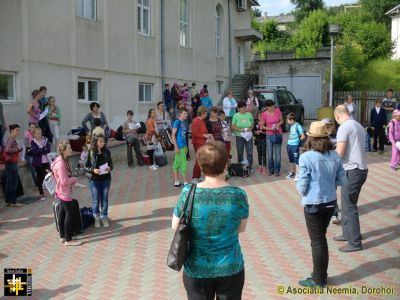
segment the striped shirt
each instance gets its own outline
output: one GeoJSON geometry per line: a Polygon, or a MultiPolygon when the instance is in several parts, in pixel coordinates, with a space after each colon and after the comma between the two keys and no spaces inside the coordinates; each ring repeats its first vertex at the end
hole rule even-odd
{"type": "Polygon", "coordinates": [[[14,138],[10,137],[7,140],[4,151],[9,154],[16,153],[20,152],[20,148],[19,148],[18,144],[14,138]]]}

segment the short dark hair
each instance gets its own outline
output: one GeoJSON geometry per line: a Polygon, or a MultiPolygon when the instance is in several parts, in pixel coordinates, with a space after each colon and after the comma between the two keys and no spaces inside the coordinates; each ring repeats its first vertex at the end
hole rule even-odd
{"type": "Polygon", "coordinates": [[[193,98],[197,100],[201,100],[200,94],[196,94],[193,98]]]}
{"type": "Polygon", "coordinates": [[[97,103],[97,102],[94,102],[90,103],[90,109],[92,112],[95,106],[96,108],[96,105],[99,109],[100,108],[100,104],[97,103]]]}
{"type": "Polygon", "coordinates": [[[244,101],[239,101],[237,105],[238,110],[239,109],[245,107],[246,107],[246,102],[244,101]]]}
{"type": "Polygon", "coordinates": [[[40,92],[40,91],[36,89],[34,90],[33,90],[31,94],[34,99],[40,92]]]}
{"type": "Polygon", "coordinates": [[[205,89],[209,88],[208,87],[207,84],[204,84],[203,87],[205,89]]]}
{"type": "Polygon", "coordinates": [[[215,106],[214,106],[210,108],[210,112],[217,113],[218,115],[219,109],[219,108],[215,106]]]}
{"type": "Polygon", "coordinates": [[[382,103],[382,100],[379,98],[378,97],[375,101],[375,103],[382,103]]]}
{"type": "Polygon", "coordinates": [[[218,115],[218,116],[225,115],[225,114],[224,110],[219,110],[218,115]]]}
{"type": "Polygon", "coordinates": [[[388,92],[392,92],[393,94],[393,89],[390,88],[386,91],[388,92]]]}
{"type": "Polygon", "coordinates": [[[331,150],[333,150],[333,145],[331,142],[329,137],[314,137],[308,136],[307,140],[304,147],[305,150],[312,150],[317,151],[323,154],[331,150]]]}
{"type": "Polygon", "coordinates": [[[269,99],[268,98],[265,102],[265,106],[268,107],[276,105],[275,104],[275,102],[273,100],[269,99]]]}
{"type": "Polygon", "coordinates": [[[13,124],[9,125],[9,130],[10,132],[17,128],[19,128],[21,127],[17,124],[13,124]]]}
{"type": "Polygon", "coordinates": [[[194,82],[193,81],[192,86],[196,86],[196,83],[194,82]]]}
{"type": "Polygon", "coordinates": [[[219,175],[224,173],[226,167],[228,162],[228,155],[225,144],[219,141],[214,141],[201,146],[196,154],[196,159],[199,165],[202,172],[207,176],[215,177],[219,175]]]}
{"type": "Polygon", "coordinates": [[[44,90],[46,90],[47,92],[47,88],[45,86],[41,86],[39,89],[40,92],[44,90]]]}
{"type": "Polygon", "coordinates": [[[204,89],[203,93],[207,93],[208,94],[209,93],[207,89],[204,89]]]}
{"type": "Polygon", "coordinates": [[[99,118],[94,118],[94,125],[97,127],[101,125],[101,119],[99,118]]]}
{"type": "Polygon", "coordinates": [[[128,110],[127,113],[127,115],[134,115],[134,112],[132,110],[128,110]]]}
{"type": "Polygon", "coordinates": [[[286,118],[290,120],[295,120],[296,118],[295,114],[292,112],[288,114],[286,118]]]}
{"type": "Polygon", "coordinates": [[[169,86],[169,83],[167,83],[163,86],[165,87],[169,86]]]}
{"type": "Polygon", "coordinates": [[[186,108],[180,108],[178,111],[179,116],[182,112],[188,112],[186,108]]]}
{"type": "Polygon", "coordinates": [[[163,101],[159,101],[157,104],[157,108],[160,106],[158,105],[165,103],[163,101]]]}

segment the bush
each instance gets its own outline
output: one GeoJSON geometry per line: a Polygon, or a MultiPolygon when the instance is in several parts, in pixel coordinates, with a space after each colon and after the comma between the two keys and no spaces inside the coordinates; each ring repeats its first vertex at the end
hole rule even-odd
{"type": "Polygon", "coordinates": [[[397,90],[400,90],[400,61],[395,61],[388,59],[378,59],[370,62],[361,70],[357,85],[360,88],[366,90],[386,90],[390,88],[397,90]]]}

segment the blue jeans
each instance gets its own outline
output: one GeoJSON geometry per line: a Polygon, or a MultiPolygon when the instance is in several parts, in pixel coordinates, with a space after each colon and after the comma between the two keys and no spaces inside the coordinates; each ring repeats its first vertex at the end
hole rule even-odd
{"type": "Polygon", "coordinates": [[[93,213],[94,217],[97,217],[106,218],[108,214],[108,195],[111,182],[111,180],[104,180],[102,181],[90,181],[89,183],[89,187],[91,191],[92,197],[92,205],[93,213]],[[101,206],[101,214],[100,216],[100,211],[99,206],[101,206]]]}
{"type": "Polygon", "coordinates": [[[281,153],[282,139],[282,135],[267,135],[266,137],[267,147],[268,163],[268,167],[269,173],[276,173],[274,174],[280,173],[281,163],[281,153]]]}
{"type": "Polygon", "coordinates": [[[17,163],[5,163],[6,179],[7,177],[5,193],[6,201],[8,203],[15,204],[16,202],[16,194],[18,183],[18,167],[17,163]]]}

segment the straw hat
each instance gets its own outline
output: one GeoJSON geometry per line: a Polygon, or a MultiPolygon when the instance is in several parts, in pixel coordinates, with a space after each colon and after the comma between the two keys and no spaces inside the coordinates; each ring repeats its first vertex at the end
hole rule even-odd
{"type": "Polygon", "coordinates": [[[325,118],[321,120],[323,123],[329,125],[330,124],[334,124],[333,120],[329,118],[325,118]]]}
{"type": "Polygon", "coordinates": [[[328,133],[326,129],[325,124],[321,121],[315,121],[311,123],[309,131],[307,134],[308,136],[313,137],[318,137],[316,138],[324,137],[328,137],[329,134],[328,133]]]}

